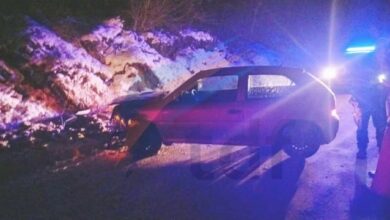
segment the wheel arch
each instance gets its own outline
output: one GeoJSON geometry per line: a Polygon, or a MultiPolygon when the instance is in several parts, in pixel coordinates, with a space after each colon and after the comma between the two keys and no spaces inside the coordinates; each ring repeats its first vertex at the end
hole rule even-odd
{"type": "Polygon", "coordinates": [[[282,123],[276,128],[273,135],[274,139],[273,138],[274,142],[273,144],[275,145],[279,144],[279,140],[280,142],[283,135],[283,133],[287,128],[293,126],[291,125],[300,124],[307,124],[315,129],[319,136],[319,144],[323,144],[324,142],[324,134],[321,128],[321,126],[314,122],[309,120],[295,119],[292,120],[289,120],[282,123]]]}

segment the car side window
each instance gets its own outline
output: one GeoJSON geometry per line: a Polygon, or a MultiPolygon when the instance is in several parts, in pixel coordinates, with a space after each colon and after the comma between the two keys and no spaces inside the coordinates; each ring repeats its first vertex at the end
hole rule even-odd
{"type": "Polygon", "coordinates": [[[197,82],[197,90],[196,95],[199,100],[204,101],[218,101],[216,102],[232,101],[236,100],[238,92],[238,83],[239,79],[238,75],[223,75],[219,76],[212,76],[200,79],[197,82]]]}
{"type": "Polygon", "coordinates": [[[248,75],[248,86],[247,95],[248,99],[255,99],[272,98],[281,97],[285,95],[289,94],[296,85],[291,79],[286,76],[282,75],[268,75],[262,74],[264,75],[248,75]]]}

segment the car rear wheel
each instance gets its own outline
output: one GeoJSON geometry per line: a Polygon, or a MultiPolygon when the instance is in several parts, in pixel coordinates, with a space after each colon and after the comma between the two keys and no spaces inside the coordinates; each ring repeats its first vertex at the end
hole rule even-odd
{"type": "Polygon", "coordinates": [[[298,158],[306,158],[311,156],[315,154],[319,150],[320,146],[320,133],[319,129],[315,126],[309,123],[303,122],[297,122],[289,125],[284,128],[281,133],[279,139],[279,144],[282,149],[291,157],[298,158]]]}
{"type": "Polygon", "coordinates": [[[133,149],[133,153],[140,156],[152,156],[158,153],[158,152],[161,148],[162,144],[162,140],[157,128],[155,126],[151,125],[145,130],[136,143],[133,149]]]}

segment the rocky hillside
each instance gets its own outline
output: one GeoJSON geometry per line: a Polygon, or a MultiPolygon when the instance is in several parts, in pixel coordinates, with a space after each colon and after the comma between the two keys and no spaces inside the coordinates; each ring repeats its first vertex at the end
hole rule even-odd
{"type": "Polygon", "coordinates": [[[177,31],[166,31],[162,29],[145,32],[136,32],[125,26],[124,21],[119,17],[107,19],[87,31],[83,27],[76,19],[68,18],[61,20],[58,25],[49,27],[29,17],[25,17],[25,25],[11,41],[4,42],[0,48],[0,94],[1,98],[0,109],[0,129],[5,129],[15,124],[22,122],[56,116],[65,112],[73,112],[90,108],[98,108],[109,103],[115,98],[131,93],[137,93],[153,90],[172,90],[192,74],[204,69],[223,66],[254,64],[269,64],[272,56],[265,50],[259,51],[258,47],[252,47],[248,46],[244,49],[230,48],[207,32],[187,28],[177,31]]]}

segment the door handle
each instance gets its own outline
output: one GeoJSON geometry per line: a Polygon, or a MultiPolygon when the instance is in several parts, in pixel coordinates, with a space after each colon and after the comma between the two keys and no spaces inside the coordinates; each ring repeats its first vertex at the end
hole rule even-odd
{"type": "Polygon", "coordinates": [[[238,109],[229,109],[228,112],[230,114],[240,114],[242,111],[238,109]]]}

